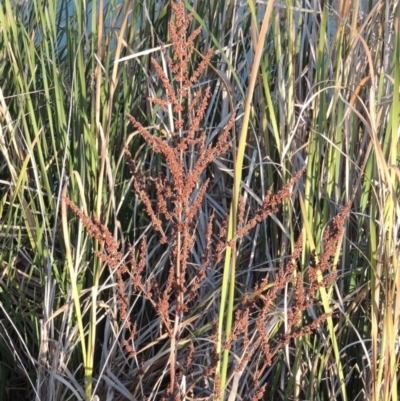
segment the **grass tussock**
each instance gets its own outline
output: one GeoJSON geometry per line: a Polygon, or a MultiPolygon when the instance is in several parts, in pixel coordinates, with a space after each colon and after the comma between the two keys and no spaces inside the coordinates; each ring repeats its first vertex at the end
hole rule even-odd
{"type": "Polygon", "coordinates": [[[31,1],[24,5],[6,0],[0,6],[0,317],[0,399],[71,400],[398,400],[398,230],[398,132],[399,100],[395,89],[400,85],[399,9],[395,2],[278,2],[233,4],[220,2],[107,2],[31,1]]]}

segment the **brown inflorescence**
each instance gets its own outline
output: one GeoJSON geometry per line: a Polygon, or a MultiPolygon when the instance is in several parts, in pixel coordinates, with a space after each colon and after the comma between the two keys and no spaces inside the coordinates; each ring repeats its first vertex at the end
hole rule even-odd
{"type": "MultiPolygon", "coordinates": [[[[196,385],[202,378],[209,378],[214,387],[211,392],[218,399],[221,389],[220,376],[217,367],[221,356],[216,352],[219,335],[216,322],[209,322],[214,328],[208,339],[213,345],[210,364],[193,376],[185,395],[178,383],[187,372],[191,373],[197,357],[195,345],[190,344],[185,358],[179,362],[177,355],[185,321],[207,275],[207,270],[220,268],[226,246],[234,246],[237,240],[248,235],[255,226],[277,211],[281,205],[292,197],[294,188],[301,178],[304,169],[299,170],[286,185],[275,194],[270,187],[261,206],[246,223],[246,204],[244,196],[239,198],[237,229],[230,241],[226,243],[228,219],[227,214],[219,221],[217,214],[211,213],[202,244],[201,261],[194,266],[192,255],[197,246],[198,227],[195,221],[210,185],[205,173],[208,166],[228,151],[232,144],[231,133],[236,122],[233,111],[228,122],[213,143],[207,140],[207,130],[201,128],[210,98],[210,88],[194,90],[193,86],[210,63],[213,53],[210,49],[190,75],[190,65],[196,39],[201,34],[201,26],[186,36],[193,17],[185,14],[184,3],[171,1],[171,6],[176,18],[168,24],[174,52],[167,61],[173,80],[153,58],[151,64],[165,93],[164,99],[148,98],[150,102],[164,108],[172,106],[174,130],[163,137],[156,135],[134,117],[128,116],[132,125],[153,152],[162,155],[164,172],[154,178],[140,170],[126,144],[124,150],[132,180],[134,192],[140,200],[144,211],[150,219],[152,231],[169,258],[163,268],[164,280],[146,273],[146,265],[149,261],[146,236],[142,239],[138,251],[129,244],[126,263],[114,237],[96,215],[89,219],[70,199],[65,198],[66,203],[80,219],[87,230],[103,247],[96,255],[109,266],[116,277],[116,296],[119,314],[127,333],[122,342],[128,357],[135,357],[140,352],[134,344],[141,328],[131,321],[131,300],[127,290],[127,283],[151,305],[162,328],[163,338],[171,344],[168,362],[169,382],[161,399],[178,400],[194,394],[196,385]],[[149,188],[154,189],[155,199],[151,198],[149,188]],[[188,149],[192,158],[188,161],[188,149]]],[[[333,220],[332,227],[326,229],[323,239],[323,251],[319,259],[314,255],[307,269],[308,283],[303,278],[303,273],[297,270],[304,241],[301,234],[284,269],[279,269],[273,278],[266,276],[250,292],[245,294],[236,312],[232,331],[225,341],[224,350],[241,349],[242,355],[231,371],[242,372],[253,356],[262,353],[261,365],[254,373],[252,400],[262,400],[266,385],[260,382],[261,374],[285,344],[316,329],[329,315],[323,314],[310,323],[302,325],[304,310],[313,306],[318,290],[332,284],[335,276],[330,262],[342,235],[344,223],[351,206],[347,204],[340,215],[333,220]],[[286,286],[292,289],[293,300],[287,314],[288,329],[275,344],[271,342],[268,322],[273,304],[286,286]],[[258,331],[254,337],[251,330],[258,331]]],[[[139,367],[141,379],[145,369],[143,362],[139,367]]]]}
{"type": "MultiPolygon", "coordinates": [[[[323,272],[331,269],[332,265],[329,261],[336,251],[344,230],[344,224],[350,212],[351,203],[347,203],[340,214],[333,220],[332,229],[327,229],[323,238],[324,250],[318,262],[314,261],[317,257],[313,251],[310,264],[307,269],[309,277],[309,288],[305,290],[302,273],[296,270],[303,244],[302,235],[298,238],[292,255],[285,269],[280,269],[277,273],[270,289],[264,294],[268,281],[268,277],[264,278],[260,284],[256,284],[252,295],[247,294],[242,298],[241,306],[237,311],[233,330],[229,341],[234,341],[240,337],[242,339],[244,352],[241,363],[237,365],[236,370],[240,371],[260,346],[264,356],[264,363],[256,372],[254,376],[254,385],[255,391],[252,399],[257,400],[262,399],[266,386],[259,386],[258,380],[260,373],[272,364],[273,359],[283,346],[287,345],[290,341],[311,333],[316,329],[331,315],[324,313],[308,324],[302,325],[303,312],[314,305],[317,291],[331,285],[336,276],[335,272],[329,274],[325,277],[321,277],[323,272]],[[281,337],[277,344],[272,348],[269,342],[269,334],[266,328],[266,319],[273,301],[277,298],[278,292],[291,283],[295,275],[296,279],[293,291],[294,298],[292,305],[287,314],[287,321],[288,329],[281,337]],[[249,347],[248,338],[248,317],[254,309],[257,309],[257,301],[263,305],[255,320],[256,328],[259,334],[254,342],[249,347]]],[[[225,346],[229,348],[229,343],[225,346]]]]}

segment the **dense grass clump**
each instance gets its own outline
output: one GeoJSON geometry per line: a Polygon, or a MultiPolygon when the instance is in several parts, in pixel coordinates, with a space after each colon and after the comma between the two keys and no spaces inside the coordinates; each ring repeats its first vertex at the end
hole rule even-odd
{"type": "Polygon", "coordinates": [[[0,399],[71,400],[212,400],[397,400],[399,303],[398,234],[398,166],[399,88],[399,14],[394,2],[277,2],[236,4],[219,2],[78,2],[36,0],[25,4],[5,0],[0,6],[0,290],[0,399]]]}

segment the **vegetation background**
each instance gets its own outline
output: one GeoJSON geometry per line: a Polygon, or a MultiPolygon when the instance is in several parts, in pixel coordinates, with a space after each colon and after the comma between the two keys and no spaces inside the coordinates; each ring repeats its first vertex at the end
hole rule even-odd
{"type": "MultiPolygon", "coordinates": [[[[191,74],[211,48],[214,52],[198,83],[210,87],[209,103],[201,124],[208,143],[215,143],[235,114],[230,150],[212,161],[199,179],[198,190],[208,177],[212,179],[195,220],[198,226],[191,265],[201,265],[201,255],[209,242],[218,244],[224,213],[246,225],[263,204],[269,187],[275,194],[293,184],[279,209],[247,233],[237,249],[225,246],[223,260],[203,277],[176,352],[187,356],[189,342],[194,343],[197,353],[190,372],[187,362],[177,359],[175,365],[188,369],[177,378],[182,399],[256,399],[260,386],[266,386],[261,398],[267,400],[398,400],[400,274],[398,258],[399,224],[399,119],[400,51],[400,7],[394,0],[358,1],[210,1],[184,2],[187,12],[194,12],[188,34],[201,26],[201,33],[194,39],[189,69],[191,74]],[[288,319],[300,280],[311,289],[310,268],[326,250],[325,234],[347,203],[352,208],[329,260],[334,279],[325,287],[320,283],[312,303],[303,310],[302,322],[308,326],[324,315],[323,321],[312,331],[285,343],[282,339],[288,329],[288,319]],[[268,342],[279,350],[266,368],[256,352],[247,360],[243,337],[222,351],[222,339],[227,340],[247,294],[258,295],[254,316],[273,289],[277,290],[265,316],[268,342]],[[301,233],[301,253],[292,277],[278,291],[276,278],[288,269],[301,233]],[[207,240],[208,217],[214,212],[219,217],[211,242],[207,240]],[[210,351],[218,341],[216,365],[210,351]],[[306,172],[295,182],[290,180],[304,167],[306,172]],[[254,285],[264,282],[265,286],[258,294],[254,285]],[[239,211],[239,192],[245,206],[239,211]]],[[[87,400],[160,399],[179,395],[167,394],[173,337],[166,336],[159,318],[130,283],[124,288],[138,332],[131,339],[121,318],[115,271],[99,255],[103,248],[84,226],[84,221],[66,209],[66,195],[89,217],[94,211],[124,253],[129,241],[139,249],[140,240],[147,235],[144,281],[156,277],[163,291],[167,282],[166,255],[140,197],[132,189],[132,180],[124,151],[126,142],[136,166],[156,177],[166,164],[130,123],[129,114],[162,139],[168,139],[170,119],[146,98],[162,96],[164,89],[151,58],[168,71],[166,60],[172,41],[169,22],[174,20],[170,1],[130,1],[1,0],[0,11],[0,400],[87,400]],[[140,345],[133,357],[128,355],[123,341],[127,338],[140,345]]],[[[251,313],[246,334],[253,342],[261,333],[251,313]]],[[[234,237],[228,229],[225,243],[234,237]]],[[[156,200],[155,187],[148,193],[156,200]]]]}

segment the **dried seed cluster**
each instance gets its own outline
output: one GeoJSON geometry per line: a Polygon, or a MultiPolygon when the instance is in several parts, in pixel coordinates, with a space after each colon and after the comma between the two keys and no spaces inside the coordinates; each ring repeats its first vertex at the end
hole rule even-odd
{"type": "MultiPolygon", "coordinates": [[[[213,387],[208,398],[220,395],[220,379],[216,368],[220,357],[212,345],[210,364],[194,373],[194,363],[200,358],[193,342],[188,347],[182,360],[178,354],[182,348],[179,344],[184,332],[183,327],[186,320],[190,318],[190,306],[198,296],[208,269],[220,270],[226,242],[227,221],[226,216],[220,223],[219,236],[215,232],[216,217],[212,213],[204,236],[205,244],[201,264],[196,268],[194,278],[188,271],[198,231],[194,221],[201,207],[210,181],[203,177],[207,167],[231,148],[230,133],[236,121],[233,113],[226,126],[214,143],[208,143],[206,131],[201,127],[210,98],[210,89],[193,89],[209,63],[213,53],[209,50],[190,77],[189,66],[193,54],[194,42],[201,32],[201,27],[186,36],[193,17],[186,14],[182,2],[170,3],[176,19],[169,24],[173,47],[173,54],[168,60],[168,65],[173,77],[171,81],[154,58],[151,62],[165,92],[165,98],[148,100],[162,108],[172,107],[174,118],[174,130],[167,138],[155,136],[136,119],[129,115],[130,122],[153,152],[161,154],[165,161],[166,173],[150,180],[155,189],[156,199],[151,199],[148,189],[149,178],[139,170],[127,146],[124,150],[130,172],[133,177],[133,189],[141,201],[161,244],[169,251],[168,275],[165,282],[159,282],[155,276],[148,277],[145,272],[147,256],[147,243],[144,237],[137,252],[129,246],[129,256],[126,263],[114,237],[95,215],[90,220],[69,198],[64,201],[80,219],[92,237],[104,246],[104,252],[96,252],[97,256],[111,267],[116,274],[118,311],[128,334],[122,341],[128,356],[135,357],[140,351],[135,346],[135,338],[140,328],[129,315],[130,299],[128,295],[126,277],[130,279],[130,284],[154,309],[170,344],[169,367],[169,383],[160,399],[180,400],[185,397],[194,399],[197,386],[204,377],[210,378],[213,387]],[[190,169],[186,166],[186,155],[189,151],[197,156],[190,169]],[[184,393],[180,384],[183,376],[191,378],[184,393]]],[[[328,274],[321,280],[321,275],[331,268],[330,261],[342,236],[344,223],[350,209],[349,203],[334,221],[332,229],[326,231],[323,239],[324,251],[318,261],[314,258],[308,268],[308,288],[304,290],[303,275],[296,270],[303,246],[302,237],[298,238],[294,251],[285,269],[280,269],[268,289],[268,275],[250,293],[245,294],[237,309],[233,329],[223,348],[231,350],[240,348],[241,356],[233,370],[241,371],[255,355],[261,361],[253,376],[253,392],[249,393],[252,400],[260,400],[263,396],[266,384],[260,383],[260,377],[281,348],[293,339],[309,333],[328,317],[324,314],[306,326],[302,326],[302,313],[313,305],[318,289],[331,285],[335,278],[335,273],[328,274]],[[292,285],[294,299],[288,314],[288,330],[273,347],[266,327],[272,304],[286,285],[292,285]],[[259,334],[252,336],[248,330],[254,330],[259,334]]],[[[278,210],[279,206],[292,196],[292,190],[305,170],[300,170],[289,183],[274,195],[272,189],[268,190],[263,204],[253,217],[245,223],[245,203],[242,198],[239,204],[238,229],[229,245],[248,234],[259,223],[278,210]]],[[[214,320],[208,335],[209,344],[217,344],[218,333],[214,320]]],[[[142,364],[137,368],[142,381],[144,373],[142,364]]],[[[200,356],[205,350],[199,349],[200,356]]]]}

